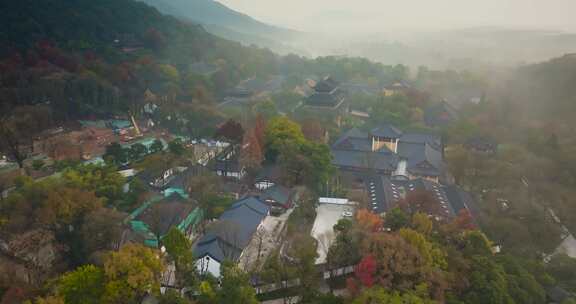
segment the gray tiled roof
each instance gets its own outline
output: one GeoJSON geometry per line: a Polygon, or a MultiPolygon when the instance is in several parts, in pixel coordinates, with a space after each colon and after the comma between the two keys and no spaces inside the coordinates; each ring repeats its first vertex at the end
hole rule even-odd
{"type": "Polygon", "coordinates": [[[384,125],[374,129],[369,134],[358,129],[352,129],[343,134],[332,146],[333,164],[341,168],[347,168],[359,170],[364,170],[373,169],[381,171],[394,171],[400,159],[407,160],[406,170],[414,175],[425,176],[440,176],[444,166],[443,159],[441,139],[437,135],[414,133],[405,133],[390,125],[384,125]],[[399,139],[396,153],[392,152],[385,146],[376,151],[372,151],[372,141],[371,136],[399,139]]]}
{"type": "Polygon", "coordinates": [[[424,120],[427,126],[444,126],[450,123],[459,119],[459,115],[456,109],[447,102],[443,101],[426,109],[424,115],[424,120]]]}
{"type": "Polygon", "coordinates": [[[264,200],[272,199],[273,200],[279,204],[283,205],[286,207],[290,207],[290,197],[291,199],[292,190],[289,188],[279,185],[275,185],[263,191],[260,197],[264,200]]]}
{"type": "Polygon", "coordinates": [[[167,185],[167,187],[172,188],[177,188],[184,189],[188,188],[188,184],[191,178],[208,174],[211,171],[207,167],[199,165],[192,165],[182,172],[177,174],[167,185]]]}
{"type": "Polygon", "coordinates": [[[407,170],[415,175],[436,176],[440,176],[443,165],[443,157],[441,152],[433,148],[431,145],[427,144],[411,143],[399,142],[397,154],[401,157],[407,160],[408,162],[407,170]]]}
{"type": "Polygon", "coordinates": [[[265,165],[258,173],[255,179],[256,182],[264,181],[268,181],[277,182],[281,179],[282,175],[282,169],[280,166],[276,165],[265,165]]]}
{"type": "Polygon", "coordinates": [[[200,258],[207,255],[216,260],[220,262],[227,260],[235,261],[241,256],[242,250],[231,244],[226,241],[225,238],[219,237],[218,235],[208,232],[199,241],[196,245],[194,249],[194,254],[196,258],[200,258]]]}
{"type": "Polygon", "coordinates": [[[474,214],[473,206],[474,204],[472,196],[467,192],[455,185],[445,186],[445,191],[448,199],[450,202],[455,214],[457,214],[463,209],[469,210],[474,214]]]}
{"type": "Polygon", "coordinates": [[[314,88],[315,91],[318,92],[328,93],[333,91],[339,87],[339,83],[330,77],[327,77],[322,80],[317,82],[317,83],[314,88]]]}
{"type": "Polygon", "coordinates": [[[333,145],[333,147],[338,148],[340,145],[345,144],[341,147],[346,148],[352,142],[348,143],[347,142],[347,141],[354,140],[359,140],[367,142],[370,142],[368,133],[360,130],[356,128],[352,128],[344,133],[333,145]]]}
{"type": "Polygon", "coordinates": [[[253,197],[246,197],[236,202],[227,210],[223,213],[219,219],[197,243],[194,249],[195,257],[200,257],[208,255],[221,262],[226,259],[236,260],[250,241],[257,228],[264,219],[269,214],[269,207],[257,198],[253,197]]]}
{"type": "Polygon", "coordinates": [[[367,152],[372,150],[372,143],[370,139],[366,138],[361,138],[347,137],[349,138],[344,138],[340,140],[333,145],[335,149],[344,150],[348,150],[365,151],[367,152]]]}
{"type": "Polygon", "coordinates": [[[355,168],[368,170],[373,169],[381,171],[394,171],[399,160],[397,155],[390,153],[378,153],[363,151],[341,150],[332,150],[333,164],[339,167],[355,168]]]}
{"type": "Polygon", "coordinates": [[[372,176],[365,179],[367,189],[370,203],[369,204],[369,209],[374,213],[380,214],[385,212],[390,209],[393,202],[398,201],[391,197],[391,183],[385,183],[381,180],[386,177],[379,175],[375,175],[377,176],[372,176]]]}
{"type": "Polygon", "coordinates": [[[312,106],[325,107],[337,108],[343,103],[344,99],[344,94],[338,90],[337,90],[332,93],[316,92],[305,99],[306,105],[312,106]]]}
{"type": "Polygon", "coordinates": [[[167,234],[170,228],[179,224],[198,206],[193,200],[182,198],[178,193],[174,193],[171,195],[163,199],[152,205],[135,218],[136,220],[144,222],[148,227],[161,235],[167,234]]]}
{"type": "Polygon", "coordinates": [[[386,124],[371,130],[370,134],[374,136],[386,138],[397,139],[401,137],[403,133],[402,132],[402,131],[391,125],[386,124]]]}
{"type": "Polygon", "coordinates": [[[424,179],[418,179],[406,181],[404,180],[395,180],[388,177],[379,175],[381,176],[368,176],[364,177],[365,185],[369,194],[371,210],[375,213],[381,213],[386,212],[407,195],[412,192],[421,191],[426,191],[432,194],[439,204],[443,216],[456,216],[462,209],[471,210],[468,208],[473,208],[474,204],[470,194],[466,192],[454,185],[446,186],[424,179]]]}
{"type": "Polygon", "coordinates": [[[439,136],[431,134],[417,133],[404,133],[398,142],[403,143],[419,143],[423,144],[426,143],[438,150],[441,150],[441,139],[439,136]]]}

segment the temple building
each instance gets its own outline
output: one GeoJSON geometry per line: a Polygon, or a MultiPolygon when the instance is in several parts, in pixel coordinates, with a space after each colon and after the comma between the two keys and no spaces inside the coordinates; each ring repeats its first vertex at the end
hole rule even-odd
{"type": "Polygon", "coordinates": [[[332,146],[333,164],[342,171],[354,172],[361,174],[370,173],[388,176],[402,177],[408,180],[422,178],[438,183],[445,169],[443,157],[443,147],[440,137],[432,134],[412,133],[405,133],[391,125],[383,125],[368,132],[357,129],[351,129],[338,139],[332,146]]]}
{"type": "Polygon", "coordinates": [[[346,100],[347,94],[345,90],[341,88],[340,83],[334,80],[332,77],[328,76],[317,82],[312,81],[310,84],[313,90],[311,94],[304,98],[303,106],[300,108],[309,114],[302,114],[302,117],[312,117],[333,121],[336,125],[340,126],[343,114],[347,112],[346,100]]]}

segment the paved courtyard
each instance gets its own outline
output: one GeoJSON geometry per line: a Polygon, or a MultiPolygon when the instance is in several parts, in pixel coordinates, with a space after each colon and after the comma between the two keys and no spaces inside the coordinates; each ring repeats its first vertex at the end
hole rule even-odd
{"type": "Polygon", "coordinates": [[[326,262],[326,256],[329,248],[334,241],[336,236],[333,231],[333,227],[340,219],[344,218],[344,212],[354,212],[354,206],[349,205],[329,204],[321,204],[316,208],[317,214],[311,233],[311,234],[318,242],[317,252],[318,256],[315,264],[322,264],[326,262]]]}
{"type": "Polygon", "coordinates": [[[260,267],[263,262],[264,262],[271,252],[280,247],[283,238],[281,234],[291,213],[294,209],[290,209],[279,217],[271,216],[266,217],[258,231],[256,232],[240,258],[239,263],[240,267],[245,270],[251,270],[260,267]],[[258,259],[258,253],[260,250],[260,256],[258,259]]]}

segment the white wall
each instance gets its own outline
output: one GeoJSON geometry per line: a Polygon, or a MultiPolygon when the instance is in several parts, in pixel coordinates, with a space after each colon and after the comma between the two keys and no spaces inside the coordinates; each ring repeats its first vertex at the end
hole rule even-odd
{"type": "Polygon", "coordinates": [[[267,181],[263,181],[261,182],[255,183],[255,187],[259,190],[265,190],[275,185],[274,183],[267,181]]]}
{"type": "Polygon", "coordinates": [[[220,276],[220,268],[221,264],[217,261],[208,256],[204,256],[196,261],[196,266],[199,273],[207,272],[213,275],[214,277],[219,278],[220,276]]]}

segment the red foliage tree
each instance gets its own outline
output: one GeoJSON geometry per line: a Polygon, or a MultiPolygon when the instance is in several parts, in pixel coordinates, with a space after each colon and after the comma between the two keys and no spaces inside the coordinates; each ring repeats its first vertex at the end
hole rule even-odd
{"type": "Polygon", "coordinates": [[[347,289],[352,296],[358,295],[360,291],[360,287],[357,282],[353,277],[349,277],[346,281],[346,285],[347,289]]]}
{"type": "Polygon", "coordinates": [[[375,276],[377,268],[376,261],[372,255],[366,255],[360,262],[357,266],[355,272],[356,277],[363,285],[367,287],[371,287],[375,282],[375,276]]]}
{"type": "Polygon", "coordinates": [[[260,146],[260,147],[264,147],[266,125],[266,123],[262,115],[258,114],[256,118],[256,120],[254,128],[254,134],[260,146]]]}
{"type": "Polygon", "coordinates": [[[463,230],[474,230],[477,228],[472,216],[469,210],[465,209],[462,209],[458,214],[458,216],[454,219],[454,223],[458,229],[463,230]]]}
{"type": "Polygon", "coordinates": [[[366,209],[360,209],[356,214],[356,218],[359,225],[364,231],[375,232],[381,229],[383,225],[383,219],[379,216],[370,212],[366,209]]]}
{"type": "Polygon", "coordinates": [[[37,47],[40,58],[55,65],[64,69],[70,72],[75,72],[79,69],[80,65],[75,57],[54,46],[51,42],[44,41],[37,44],[37,47]]]}
{"type": "Polygon", "coordinates": [[[255,133],[255,129],[252,129],[245,135],[242,147],[241,156],[241,160],[244,165],[249,168],[255,168],[259,167],[262,162],[264,158],[262,149],[258,140],[255,133]]]}
{"type": "Polygon", "coordinates": [[[402,210],[411,215],[419,212],[430,215],[438,215],[445,216],[441,213],[442,209],[440,203],[431,191],[417,190],[408,193],[405,199],[398,202],[398,205],[402,210]]]}
{"type": "Polygon", "coordinates": [[[311,120],[304,120],[301,125],[302,131],[305,137],[309,140],[316,142],[325,142],[325,130],[322,126],[319,121],[311,120]]]}

